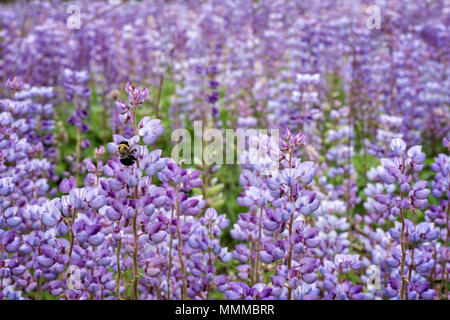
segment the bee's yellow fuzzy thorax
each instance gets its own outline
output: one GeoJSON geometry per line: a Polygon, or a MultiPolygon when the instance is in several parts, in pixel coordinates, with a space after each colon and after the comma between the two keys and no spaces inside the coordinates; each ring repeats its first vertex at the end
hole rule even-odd
{"type": "Polygon", "coordinates": [[[121,154],[129,150],[129,147],[125,144],[119,144],[117,148],[118,153],[121,154]]]}

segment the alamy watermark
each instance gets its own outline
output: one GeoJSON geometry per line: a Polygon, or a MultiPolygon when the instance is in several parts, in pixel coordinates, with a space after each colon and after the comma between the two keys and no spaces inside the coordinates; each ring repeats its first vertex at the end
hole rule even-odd
{"type": "Polygon", "coordinates": [[[204,129],[202,121],[194,121],[193,126],[194,138],[189,130],[181,128],[173,131],[171,137],[172,142],[175,143],[171,156],[174,160],[178,162],[182,160],[187,164],[207,165],[220,164],[236,164],[243,165],[247,164],[251,165],[256,164],[264,166],[268,170],[274,170],[278,168],[280,154],[279,147],[279,129],[227,129],[221,130],[213,128],[204,129]]]}
{"type": "Polygon", "coordinates": [[[367,268],[367,272],[369,275],[366,283],[368,291],[374,290],[378,290],[381,288],[380,283],[380,277],[381,273],[380,271],[380,267],[375,265],[371,265],[367,268]]]}
{"type": "Polygon", "coordinates": [[[371,5],[366,8],[366,13],[370,15],[369,16],[366,21],[366,24],[367,28],[371,30],[376,29],[381,29],[381,10],[379,6],[377,5],[371,5]]]}
{"type": "MultiPolygon", "coordinates": [[[[371,30],[376,29],[381,29],[381,11],[380,6],[372,4],[365,7],[360,7],[360,12],[365,12],[368,16],[366,20],[366,27],[371,30]]],[[[68,16],[66,21],[66,25],[68,29],[81,29],[81,10],[79,6],[74,4],[70,4],[67,8],[66,13],[70,16],[68,16]]],[[[350,2],[344,2],[346,5],[342,5],[338,0],[336,6],[345,12],[350,15],[354,15],[355,11],[355,6],[350,2]]],[[[122,1],[120,0],[109,0],[108,3],[114,6],[119,6],[122,1]]]]}
{"type": "Polygon", "coordinates": [[[68,29],[80,29],[81,27],[81,11],[79,5],[75,5],[71,4],[73,5],[69,5],[66,11],[67,14],[69,14],[66,21],[66,25],[68,29]]]}
{"type": "Polygon", "coordinates": [[[68,271],[69,276],[66,281],[66,286],[67,288],[72,290],[74,289],[79,290],[83,289],[81,278],[81,270],[78,266],[72,265],[70,265],[68,271]]]}

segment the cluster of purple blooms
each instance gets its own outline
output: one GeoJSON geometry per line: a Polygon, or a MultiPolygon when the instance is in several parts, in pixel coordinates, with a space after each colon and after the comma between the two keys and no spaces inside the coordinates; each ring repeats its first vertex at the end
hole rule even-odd
{"type": "Polygon", "coordinates": [[[0,6],[0,82],[7,84],[0,89],[0,299],[318,299],[335,300],[386,299],[399,300],[448,299],[450,264],[449,238],[450,228],[450,79],[448,67],[450,31],[444,1],[397,1],[398,5],[379,4],[383,13],[382,29],[368,30],[365,14],[354,15],[354,8],[368,4],[363,0],[338,8],[334,0],[305,2],[274,0],[179,1],[145,3],[125,2],[116,7],[106,0],[93,4],[82,0],[83,15],[81,29],[68,29],[65,3],[30,2],[24,15],[20,3],[0,6]],[[192,167],[163,155],[171,151],[154,147],[163,145],[168,126],[146,109],[148,104],[160,106],[161,90],[174,83],[167,116],[173,129],[190,126],[195,120],[202,120],[204,128],[278,128],[282,134],[278,142],[264,134],[246,144],[268,143],[259,149],[256,162],[242,164],[238,182],[241,193],[235,199],[241,210],[237,217],[225,211],[222,181],[217,182],[219,166],[192,167]],[[89,140],[91,104],[99,104],[113,135],[105,146],[89,140]],[[75,152],[61,160],[58,151],[58,115],[67,111],[67,123],[76,130],[75,152]],[[136,158],[130,166],[121,164],[117,147],[125,140],[136,158]],[[72,166],[57,175],[57,165],[64,160],[72,166]],[[92,143],[96,145],[92,159],[87,152],[92,143]],[[118,99],[125,82],[126,99],[118,99]]]}
{"type": "MultiPolygon", "coordinates": [[[[205,208],[206,201],[200,196],[191,196],[190,191],[201,186],[200,171],[182,168],[170,158],[161,158],[161,150],[148,151],[164,130],[158,119],[143,118],[137,123],[136,110],[148,96],[147,90],[127,84],[129,100],[125,107],[126,119],[133,121],[136,135],[128,138],[115,134],[107,149],[114,154],[119,143],[125,139],[137,152],[134,166],[125,167],[114,157],[105,164],[101,158],[106,151],[101,145],[96,151],[96,161],[85,160],[87,173],[82,187],[78,188],[74,177],[64,178],[59,185],[60,197],[48,198],[57,191],[51,190],[47,175],[53,165],[45,158],[36,159],[43,148],[43,144],[31,144],[38,137],[34,133],[38,130],[35,107],[30,100],[2,100],[2,174],[0,194],[2,198],[1,236],[2,264],[0,273],[3,297],[12,299],[35,293],[41,298],[45,290],[52,296],[70,299],[121,299],[129,284],[133,289],[133,298],[160,299],[180,298],[208,299],[215,288],[229,299],[365,299],[362,284],[353,284],[345,275],[350,272],[361,273],[362,266],[379,265],[386,281],[384,289],[367,293],[373,297],[431,299],[442,293],[448,272],[446,258],[448,241],[448,200],[440,200],[438,205],[428,206],[427,199],[431,193],[428,182],[417,178],[424,166],[425,156],[419,145],[408,148],[400,138],[391,141],[391,158],[381,158],[381,166],[368,172],[368,177],[377,184],[368,186],[366,207],[368,216],[356,216],[357,223],[366,222],[354,235],[372,255],[359,260],[359,254],[348,254],[351,246],[347,233],[335,233],[349,228],[348,222],[325,211],[330,202],[339,205],[322,192],[314,180],[318,166],[297,156],[299,147],[304,145],[304,135],[287,130],[279,145],[273,144],[266,151],[268,155],[275,149],[280,152],[279,168],[266,177],[267,164],[262,156],[260,163],[244,168],[240,181],[244,191],[237,200],[239,205],[250,208],[248,212],[240,214],[231,231],[231,236],[240,242],[231,252],[220,244],[220,236],[230,221],[211,208],[205,208]],[[232,259],[240,262],[237,275],[216,274],[216,258],[227,264],[232,259]],[[428,279],[433,275],[440,279],[441,287],[437,290],[428,279]],[[418,211],[426,213],[426,221],[416,223],[418,211]],[[387,231],[373,228],[374,224],[393,226],[387,231]],[[270,274],[270,283],[264,281],[266,272],[270,274]],[[411,212],[411,219],[407,219],[406,212],[411,212]]],[[[431,168],[437,173],[431,185],[435,197],[449,196],[449,157],[441,153],[431,168]]]]}
{"type": "Polygon", "coordinates": [[[39,299],[44,291],[55,297],[70,299],[121,299],[128,285],[132,286],[134,299],[208,298],[218,280],[213,281],[216,273],[214,262],[218,258],[225,262],[230,262],[231,254],[219,244],[220,235],[229,223],[224,214],[220,215],[212,208],[205,208],[205,201],[199,196],[189,196],[190,191],[202,185],[199,171],[182,168],[171,159],[161,157],[161,150],[148,149],[164,131],[158,119],[143,118],[136,124],[136,110],[148,95],[148,91],[128,84],[126,88],[136,135],[128,139],[116,134],[107,149],[115,155],[118,142],[129,140],[130,147],[138,150],[136,164],[125,168],[115,156],[104,164],[101,158],[106,151],[101,145],[96,151],[96,160],[85,160],[87,173],[81,187],[77,189],[77,181],[73,176],[63,179],[59,185],[60,197],[48,198],[57,191],[51,190],[45,174],[51,165],[47,159],[35,160],[40,148],[31,144],[33,136],[26,137],[37,128],[35,124],[20,128],[21,118],[33,111],[30,101],[2,100],[2,173],[1,186],[2,214],[0,222],[2,263],[1,268],[2,298],[21,298],[23,294],[36,293],[39,299]],[[156,177],[160,184],[153,184],[156,177]]]}

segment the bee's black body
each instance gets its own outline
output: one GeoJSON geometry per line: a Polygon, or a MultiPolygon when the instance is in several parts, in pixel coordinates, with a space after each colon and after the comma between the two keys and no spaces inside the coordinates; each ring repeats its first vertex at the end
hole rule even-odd
{"type": "Polygon", "coordinates": [[[120,161],[121,163],[126,166],[130,166],[133,165],[136,160],[134,157],[134,156],[131,155],[125,158],[122,158],[121,156],[120,161]]]}
{"type": "Polygon", "coordinates": [[[128,166],[130,166],[134,164],[136,160],[136,158],[134,154],[136,151],[135,149],[131,149],[128,142],[124,140],[120,142],[117,148],[117,151],[119,155],[120,161],[123,165],[128,166]]]}

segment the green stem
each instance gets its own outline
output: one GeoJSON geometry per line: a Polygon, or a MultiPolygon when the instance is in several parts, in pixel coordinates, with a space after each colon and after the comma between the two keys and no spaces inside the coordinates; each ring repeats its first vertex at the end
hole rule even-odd
{"type": "Polygon", "coordinates": [[[138,261],[137,256],[138,258],[139,241],[137,231],[137,219],[138,211],[136,208],[136,212],[134,217],[133,218],[133,229],[134,241],[133,262],[134,269],[133,288],[133,299],[135,300],[139,300],[138,291],[138,261]]]}
{"type": "Polygon", "coordinates": [[[80,130],[77,126],[76,131],[76,155],[75,172],[75,176],[77,184],[78,184],[79,167],[80,157],[80,151],[81,137],[80,130]]]}
{"type": "MultiPolygon", "coordinates": [[[[173,238],[173,234],[171,231],[170,235],[169,254],[169,263],[167,279],[167,287],[168,285],[167,294],[167,300],[170,300],[170,280],[172,265],[172,256],[173,238]]],[[[174,209],[172,205],[171,216],[171,220],[173,220],[173,217],[174,209]]]]}
{"type": "MultiPolygon", "coordinates": [[[[210,246],[208,249],[208,267],[210,267],[211,268],[213,264],[212,261],[212,254],[210,246]]],[[[213,280],[212,278],[209,282],[208,280],[206,295],[206,300],[208,300],[211,284],[211,283],[213,280]]],[[[209,239],[212,239],[212,222],[210,221],[208,230],[210,231],[208,233],[209,239]]]]}
{"type": "MultiPolygon", "coordinates": [[[[401,300],[405,300],[406,280],[405,272],[404,270],[406,254],[405,243],[406,242],[405,237],[405,222],[404,213],[402,208],[400,208],[401,227],[400,242],[402,255],[401,262],[401,270],[400,268],[401,276],[401,282],[402,280],[400,295],[401,300]]],[[[402,162],[401,173],[404,174],[405,170],[405,160],[403,156],[402,157],[402,162]]],[[[400,198],[403,199],[404,195],[402,191],[400,198]]]]}
{"type": "Polygon", "coordinates": [[[118,300],[121,300],[120,293],[120,283],[121,277],[120,260],[121,242],[121,238],[119,238],[118,243],[116,259],[117,259],[117,270],[116,289],[116,293],[118,300]]]}
{"type": "MultiPolygon", "coordinates": [[[[291,239],[292,237],[292,233],[293,223],[294,213],[290,213],[289,232],[289,240],[288,238],[289,244],[289,250],[287,264],[288,268],[288,272],[291,269],[292,265],[292,258],[293,244],[291,239]]],[[[289,201],[293,203],[293,186],[290,187],[289,201]]],[[[290,151],[289,163],[289,167],[292,168],[292,164],[293,150],[290,151]]],[[[288,294],[287,299],[290,300],[292,299],[292,290],[289,286],[288,290],[288,294]]]]}
{"type": "Polygon", "coordinates": [[[182,275],[182,281],[183,285],[182,292],[182,300],[185,300],[187,295],[186,279],[185,272],[185,267],[181,248],[182,244],[181,234],[180,229],[180,217],[179,196],[179,192],[180,186],[179,184],[177,188],[176,199],[176,210],[178,221],[177,227],[178,247],[178,253],[180,262],[180,266],[182,275]]]}
{"type": "Polygon", "coordinates": [[[258,238],[256,248],[256,264],[255,281],[258,282],[259,282],[260,277],[259,276],[259,255],[261,239],[262,229],[262,221],[263,207],[261,207],[259,219],[259,227],[258,238]]]}
{"type": "MultiPolygon", "coordinates": [[[[412,245],[412,249],[410,257],[411,258],[411,262],[409,270],[408,280],[409,284],[411,281],[413,265],[414,253],[415,248],[415,244],[413,241],[412,245]]],[[[412,217],[413,227],[415,224],[415,215],[416,211],[414,207],[412,210],[412,217]]]]}
{"type": "Polygon", "coordinates": [[[155,109],[155,115],[157,119],[159,116],[159,109],[160,101],[162,90],[164,79],[164,75],[161,75],[160,80],[158,92],[157,101],[155,109]]]}
{"type": "Polygon", "coordinates": [[[254,278],[255,273],[254,262],[254,253],[255,243],[253,240],[252,236],[250,236],[250,240],[249,238],[251,244],[250,253],[251,253],[250,256],[250,284],[252,287],[255,283],[254,278]]]}
{"type": "MultiPolygon", "coordinates": [[[[293,245],[291,239],[292,233],[293,217],[293,213],[291,213],[289,225],[289,251],[287,264],[288,268],[288,272],[291,268],[292,264],[292,255],[293,245]]],[[[291,300],[292,296],[292,290],[289,286],[288,291],[288,295],[287,299],[290,300],[291,300]]]]}

